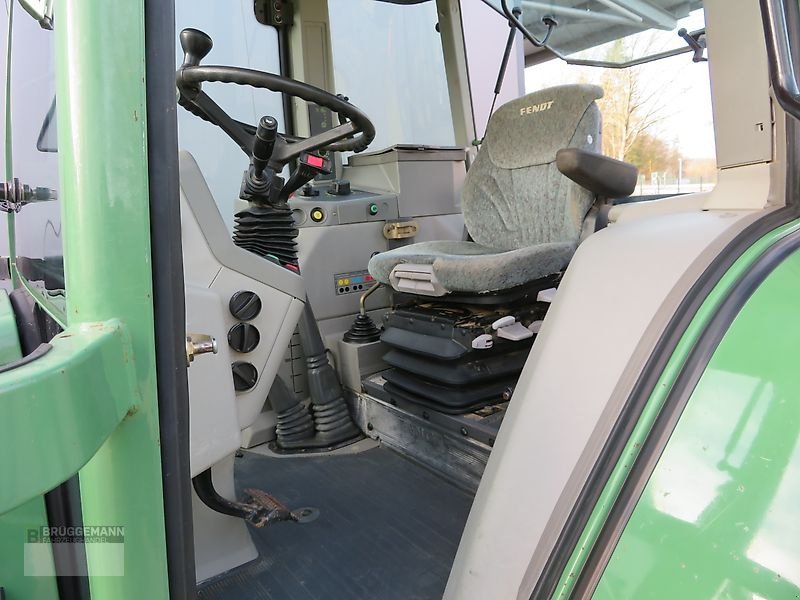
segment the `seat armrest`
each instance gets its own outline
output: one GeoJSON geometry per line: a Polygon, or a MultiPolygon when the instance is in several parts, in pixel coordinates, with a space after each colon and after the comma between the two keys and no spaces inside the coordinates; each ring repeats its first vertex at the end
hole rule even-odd
{"type": "Polygon", "coordinates": [[[629,196],[635,189],[638,178],[638,168],[632,164],[621,161],[596,153],[575,148],[566,148],[558,151],[556,157],[556,164],[559,171],[576,183],[596,194],[608,198],[619,198],[629,196]]]}

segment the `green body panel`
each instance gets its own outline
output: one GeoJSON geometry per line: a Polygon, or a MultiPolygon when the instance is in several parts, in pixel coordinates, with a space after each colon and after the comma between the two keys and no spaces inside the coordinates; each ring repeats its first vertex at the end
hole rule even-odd
{"type": "MultiPolygon", "coordinates": [[[[80,472],[83,517],[86,525],[125,526],[125,577],[102,577],[109,564],[101,549],[86,549],[93,600],[158,599],[168,596],[154,339],[145,107],[144,7],[142,0],[122,2],[87,2],[83,0],[64,0],[56,5],[57,111],[68,324],[119,318],[130,333],[135,362],[139,403],[135,412],[128,416],[80,472]]],[[[121,390],[127,382],[116,381],[121,390]]],[[[106,401],[98,393],[96,402],[106,401]]]]}
{"type": "Polygon", "coordinates": [[[754,262],[770,247],[786,236],[800,230],[800,221],[794,221],[769,233],[748,249],[732,266],[704,301],[677,346],[658,381],[624,449],[622,454],[598,500],[565,568],[554,594],[554,598],[569,598],[580,574],[636,457],[676,379],[698,339],[728,293],[754,262]]]}
{"type": "MultiPolygon", "coordinates": [[[[43,496],[39,496],[19,506],[7,512],[0,508],[0,585],[4,587],[7,600],[22,600],[33,598],[44,600],[58,600],[58,592],[55,579],[51,577],[24,577],[24,544],[27,539],[27,531],[48,525],[43,496]]],[[[10,428],[11,418],[4,410],[16,400],[14,396],[4,397],[2,391],[4,375],[0,375],[0,442],[3,446],[0,456],[20,457],[17,445],[21,433],[26,440],[32,440],[31,431],[46,435],[42,421],[34,421],[34,426],[27,429],[19,423],[10,428]],[[6,441],[12,445],[6,448],[6,441]]],[[[14,315],[6,292],[0,290],[0,365],[8,364],[22,357],[14,315]]],[[[14,462],[0,462],[0,479],[4,484],[0,489],[0,497],[16,492],[18,483],[13,479],[6,479],[5,471],[14,462]]],[[[52,562],[52,551],[48,543],[44,551],[52,562]]],[[[19,472],[28,480],[20,467],[19,472]]],[[[0,498],[0,507],[5,504],[0,498]]]]}
{"type": "Polygon", "coordinates": [[[129,336],[117,320],[104,323],[83,325],[69,329],[52,340],[52,349],[42,357],[0,374],[0,456],[5,457],[0,463],[0,515],[64,482],[86,464],[104,441],[136,403],[137,391],[133,358],[129,336]]]}
{"type": "MultiPolygon", "coordinates": [[[[28,577],[24,575],[25,544],[28,529],[35,529],[47,525],[47,517],[43,496],[38,496],[7,512],[0,508],[0,582],[4,589],[6,600],[26,600],[32,598],[39,600],[57,600],[59,596],[56,579],[52,577],[28,577]]],[[[6,70],[4,74],[5,88],[4,141],[4,160],[3,169],[5,182],[13,179],[12,133],[11,126],[11,60],[12,33],[15,3],[11,2],[8,7],[6,39],[6,70]]],[[[22,356],[16,324],[7,294],[4,290],[0,296],[0,366],[18,360],[22,356]]],[[[15,253],[15,214],[9,213],[5,216],[9,249],[9,261],[13,264],[15,253]]],[[[0,390],[0,430],[7,429],[7,416],[3,410],[6,401],[14,399],[3,398],[0,390]]],[[[5,447],[0,453],[0,457],[18,457],[17,449],[10,453],[5,447]]],[[[12,281],[15,286],[19,285],[19,279],[12,265],[12,281]]],[[[52,549],[48,543],[44,552],[52,562],[52,549]]],[[[0,496],[7,492],[10,485],[5,483],[0,488],[0,496]]],[[[37,428],[27,431],[27,437],[32,438],[31,432],[39,432],[37,428]]],[[[15,434],[22,433],[26,430],[13,427],[15,434]]],[[[5,468],[6,459],[0,461],[0,470],[5,468]]]]}
{"type": "MultiPolygon", "coordinates": [[[[0,585],[4,588],[6,600],[58,600],[59,596],[55,577],[24,576],[24,545],[28,538],[28,530],[48,525],[44,498],[40,496],[0,516],[0,585]]],[[[52,549],[48,543],[37,557],[36,566],[41,567],[40,561],[47,560],[52,561],[52,549]]],[[[43,543],[36,546],[45,546],[43,543]]]]}
{"type": "Polygon", "coordinates": [[[3,289],[0,293],[0,366],[16,361],[22,356],[15,318],[7,293],[3,289]]]}
{"type": "Polygon", "coordinates": [[[800,385],[796,361],[800,353],[800,318],[797,307],[800,296],[800,252],[783,261],[752,295],[723,338],[696,387],[620,539],[596,591],[594,598],[767,598],[774,600],[800,598],[800,521],[797,516],[800,481],[800,385]]]}

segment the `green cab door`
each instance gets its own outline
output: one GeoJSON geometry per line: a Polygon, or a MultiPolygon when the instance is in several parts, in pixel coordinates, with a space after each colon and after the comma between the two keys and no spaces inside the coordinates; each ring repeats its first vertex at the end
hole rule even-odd
{"type": "MultiPolygon", "coordinates": [[[[565,572],[554,596],[580,598],[652,598],[656,599],[759,598],[778,600],[800,598],[800,523],[797,506],[800,483],[800,383],[796,362],[800,349],[800,225],[796,221],[761,240],[768,246],[747,269],[733,268],[729,276],[735,282],[714,309],[674,380],[662,379],[658,387],[664,391],[655,416],[632,456],[626,456],[618,466],[628,473],[606,515],[594,514],[583,535],[597,526],[597,535],[592,540],[581,564],[574,560],[565,572]]],[[[649,402],[658,402],[658,388],[649,402]]]]}
{"type": "MultiPolygon", "coordinates": [[[[6,600],[88,597],[100,599],[165,598],[169,595],[156,347],[148,153],[144,2],[58,2],[53,20],[36,21],[17,0],[5,3],[3,30],[5,86],[4,119],[4,221],[9,246],[3,248],[6,290],[0,293],[0,594],[6,600]],[[8,300],[6,293],[27,298],[49,328],[38,329],[42,339],[33,348],[25,346],[32,326],[8,300]],[[69,505],[45,500],[70,485],[69,505]],[[83,527],[80,531],[44,529],[66,523],[83,527]],[[59,548],[67,551],[70,561],[58,560],[59,548]],[[84,576],[86,585],[74,587],[75,576],[84,576]]],[[[179,336],[172,348],[183,345],[179,336]]]]}

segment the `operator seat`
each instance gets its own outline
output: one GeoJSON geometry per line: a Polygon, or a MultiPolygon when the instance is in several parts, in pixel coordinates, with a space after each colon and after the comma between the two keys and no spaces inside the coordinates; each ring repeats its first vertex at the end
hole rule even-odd
{"type": "Polygon", "coordinates": [[[403,292],[428,296],[442,296],[452,293],[472,295],[511,289],[562,271],[568,264],[578,245],[585,217],[598,196],[609,197],[628,196],[635,188],[638,172],[634,166],[599,155],[601,131],[601,115],[595,101],[604,95],[599,86],[581,84],[554,87],[526,95],[501,106],[491,118],[480,150],[467,175],[462,193],[462,209],[467,229],[473,241],[435,241],[412,244],[376,255],[369,261],[368,270],[376,280],[403,292]]]}

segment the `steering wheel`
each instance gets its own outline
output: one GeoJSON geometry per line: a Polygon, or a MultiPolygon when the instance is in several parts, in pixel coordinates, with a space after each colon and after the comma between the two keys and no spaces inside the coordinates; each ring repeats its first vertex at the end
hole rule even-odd
{"type": "Polygon", "coordinates": [[[206,33],[188,27],[180,33],[180,40],[184,53],[183,63],[176,75],[176,82],[179,93],[178,103],[193,114],[221,128],[249,157],[253,156],[257,128],[232,118],[202,91],[202,84],[206,82],[218,82],[242,85],[284,93],[329,109],[339,116],[340,125],[307,138],[301,138],[277,134],[269,158],[269,166],[277,171],[302,154],[317,150],[332,151],[363,151],[375,138],[375,127],[363,112],[343,98],[311,85],[270,73],[244,68],[224,66],[200,66],[200,62],[212,49],[213,41],[206,33]]]}

